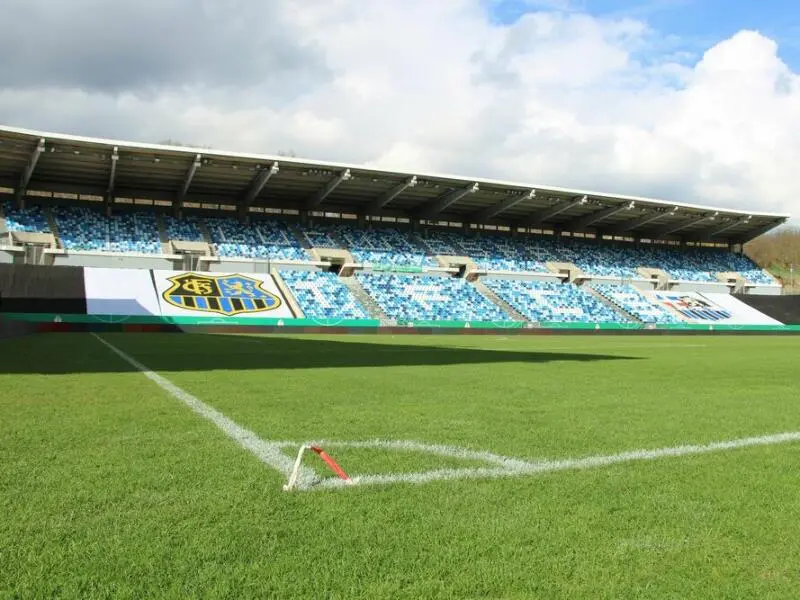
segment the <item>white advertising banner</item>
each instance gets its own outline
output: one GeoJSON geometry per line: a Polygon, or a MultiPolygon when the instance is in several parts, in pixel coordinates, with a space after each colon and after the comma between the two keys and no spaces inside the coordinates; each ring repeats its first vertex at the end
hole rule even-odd
{"type": "Polygon", "coordinates": [[[249,274],[208,272],[189,272],[152,270],[161,316],[205,316],[221,318],[231,317],[244,318],[293,318],[292,313],[284,297],[270,274],[249,274]]]}
{"type": "Polygon", "coordinates": [[[151,270],[108,268],[93,268],[87,267],[83,269],[87,311],[88,315],[145,316],[160,316],[160,307],[153,283],[151,270]]]}
{"type": "Polygon", "coordinates": [[[644,294],[669,311],[676,312],[691,322],[701,324],[741,325],[779,325],[781,324],[741,302],[729,294],[719,293],[677,292],[648,292],[644,294]]]}
{"type": "Polygon", "coordinates": [[[754,325],[783,325],[780,322],[762,313],[729,294],[708,293],[704,295],[714,302],[719,306],[733,315],[732,320],[727,323],[754,325]]]}

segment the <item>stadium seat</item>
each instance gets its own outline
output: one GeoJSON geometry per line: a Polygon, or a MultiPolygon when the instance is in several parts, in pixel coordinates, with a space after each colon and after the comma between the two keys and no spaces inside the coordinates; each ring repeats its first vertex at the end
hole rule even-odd
{"type": "Polygon", "coordinates": [[[310,255],[304,250],[295,236],[290,230],[288,225],[283,222],[274,220],[256,222],[253,226],[257,229],[265,244],[269,247],[273,257],[277,259],[301,261],[310,259],[310,255]]]}
{"type": "Polygon", "coordinates": [[[648,324],[675,324],[681,321],[658,305],[650,301],[637,289],[630,285],[594,285],[593,288],[604,297],[641,321],[648,324]]]}
{"type": "Polygon", "coordinates": [[[200,219],[193,217],[178,218],[171,216],[164,216],[163,221],[169,240],[176,241],[201,242],[206,241],[204,236],[200,227],[200,219]]]}
{"type": "Polygon", "coordinates": [[[630,321],[622,315],[617,313],[587,291],[573,284],[518,280],[486,278],[484,282],[489,288],[524,316],[533,322],[601,323],[630,321]]]}
{"type": "MultiPolygon", "coordinates": [[[[722,249],[704,248],[682,248],[660,245],[607,244],[567,237],[510,235],[496,232],[470,232],[432,228],[416,234],[396,228],[358,228],[350,224],[323,223],[310,226],[294,226],[308,246],[349,250],[357,263],[375,266],[436,267],[435,255],[453,255],[470,257],[480,268],[490,271],[546,273],[548,261],[573,263],[589,277],[620,280],[620,285],[638,276],[637,269],[643,267],[664,270],[671,279],[697,283],[716,283],[720,273],[735,272],[752,284],[776,285],[777,281],[747,258],[722,249]]],[[[288,223],[279,219],[256,221],[246,225],[233,218],[177,218],[165,215],[163,221],[169,240],[205,242],[203,227],[207,227],[218,256],[268,260],[304,261],[311,259],[288,223]]],[[[62,243],[66,249],[118,252],[161,253],[158,218],[149,212],[119,213],[109,219],[97,208],[54,206],[52,211],[62,243]]],[[[19,211],[8,202],[4,206],[8,231],[49,233],[50,228],[45,211],[36,205],[19,211]]]]}
{"type": "Polygon", "coordinates": [[[388,228],[374,229],[360,229],[350,226],[339,226],[336,232],[338,238],[351,253],[357,263],[373,265],[410,266],[417,267],[436,266],[434,259],[425,252],[424,248],[414,242],[410,235],[395,229],[388,228]]]}
{"type": "Polygon", "coordinates": [[[420,235],[421,239],[431,254],[466,256],[472,259],[482,269],[497,271],[530,272],[547,272],[546,261],[554,259],[546,248],[530,239],[526,240],[493,234],[478,236],[438,230],[430,230],[420,235]]]}
{"type": "Polygon", "coordinates": [[[279,221],[268,221],[246,224],[232,218],[210,218],[205,220],[213,244],[215,244],[218,256],[258,259],[307,260],[305,253],[289,230],[287,225],[279,221]]]}
{"type": "Polygon", "coordinates": [[[6,221],[7,229],[12,232],[39,233],[50,233],[51,229],[44,212],[42,208],[38,206],[31,206],[21,210],[14,208],[11,202],[6,202],[3,206],[6,221]]]}
{"type": "Polygon", "coordinates": [[[311,248],[325,248],[344,249],[345,245],[341,241],[337,239],[335,232],[336,228],[334,225],[308,225],[299,228],[303,237],[311,248]]]}
{"type": "Polygon", "coordinates": [[[369,318],[365,310],[352,294],[349,288],[344,285],[335,274],[327,272],[281,270],[280,275],[292,293],[306,317],[312,319],[365,319],[369,318]]]}
{"type": "Polygon", "coordinates": [[[52,211],[63,247],[69,250],[107,252],[156,254],[161,253],[161,247],[156,214],[139,212],[133,213],[119,213],[109,217],[98,210],[82,207],[54,207],[52,211]]]}
{"type": "Polygon", "coordinates": [[[447,277],[363,273],[356,276],[364,289],[375,301],[387,316],[398,321],[507,321],[511,318],[497,306],[481,294],[475,287],[464,280],[447,277]]]}

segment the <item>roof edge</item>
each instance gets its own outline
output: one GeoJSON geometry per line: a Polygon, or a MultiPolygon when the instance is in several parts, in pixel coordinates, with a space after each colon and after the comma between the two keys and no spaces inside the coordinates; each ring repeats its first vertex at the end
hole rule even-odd
{"type": "Polygon", "coordinates": [[[456,180],[466,184],[473,183],[503,187],[525,189],[533,189],[556,193],[580,196],[584,195],[599,199],[624,202],[635,202],[705,211],[718,211],[730,215],[735,215],[788,220],[792,218],[791,214],[741,210],[622,194],[616,194],[556,186],[535,184],[450,174],[419,171],[396,171],[364,165],[307,159],[268,154],[246,153],[194,147],[165,145],[76,135],[43,131],[0,125],[0,133],[7,133],[38,138],[54,139],[69,142],[101,145],[147,151],[155,151],[181,153],[195,155],[199,153],[206,157],[213,157],[235,159],[246,159],[264,162],[275,162],[331,169],[349,169],[386,176],[407,177],[414,175],[420,178],[428,179],[456,180]]]}

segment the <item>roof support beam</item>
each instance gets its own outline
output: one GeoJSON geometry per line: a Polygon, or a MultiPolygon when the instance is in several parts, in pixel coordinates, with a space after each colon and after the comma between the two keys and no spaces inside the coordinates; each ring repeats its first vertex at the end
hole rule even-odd
{"type": "Polygon", "coordinates": [[[342,183],[351,179],[352,177],[350,169],[346,169],[328,182],[323,189],[318,192],[306,202],[306,209],[314,209],[321,205],[324,200],[342,183]]]}
{"type": "Polygon", "coordinates": [[[780,218],[782,219],[775,220],[755,229],[748,231],[742,235],[730,240],[733,243],[743,244],[760,236],[785,223],[786,219],[780,218]]]}
{"type": "Polygon", "coordinates": [[[480,223],[487,221],[517,205],[527,200],[534,199],[536,195],[536,191],[532,189],[527,192],[514,194],[494,205],[481,210],[475,213],[471,217],[471,222],[480,223]]]}
{"type": "Polygon", "coordinates": [[[715,219],[718,214],[717,212],[713,213],[710,213],[703,216],[696,216],[688,218],[678,222],[663,226],[663,227],[652,232],[652,238],[659,239],[668,236],[683,230],[690,226],[710,220],[715,219]]]}
{"type": "Polygon", "coordinates": [[[201,154],[197,154],[186,173],[183,183],[178,195],[176,205],[176,210],[182,209],[184,199],[187,194],[197,170],[201,165],[202,156],[201,154]]]}
{"type": "Polygon", "coordinates": [[[262,168],[254,178],[244,196],[243,201],[244,207],[250,207],[267,184],[269,180],[279,172],[280,169],[279,164],[276,160],[271,166],[262,168]]]}
{"type": "Polygon", "coordinates": [[[739,219],[732,219],[706,231],[703,234],[704,239],[710,239],[716,237],[729,230],[741,224],[744,224],[750,221],[751,217],[747,216],[739,219]]]}
{"type": "Polygon", "coordinates": [[[606,233],[610,235],[627,233],[632,230],[638,229],[645,225],[677,212],[677,207],[671,210],[673,211],[654,212],[645,214],[636,219],[625,221],[607,229],[606,233]]]}
{"type": "Polygon", "coordinates": [[[415,187],[418,181],[417,176],[411,176],[403,182],[394,187],[375,199],[366,209],[366,214],[375,214],[387,206],[396,198],[406,190],[406,189],[415,187]]]}
{"type": "Polygon", "coordinates": [[[109,179],[107,189],[107,199],[113,197],[115,186],[116,169],[119,156],[118,147],[115,146],[112,151],[110,159],[111,159],[111,165],[109,179]]]}
{"type": "Polygon", "coordinates": [[[437,198],[430,203],[426,204],[419,213],[419,217],[428,220],[433,219],[465,196],[476,193],[479,189],[479,183],[474,183],[467,187],[451,191],[437,198]]]}
{"type": "Polygon", "coordinates": [[[530,227],[535,227],[540,225],[551,218],[576,206],[582,205],[588,203],[588,196],[583,196],[574,198],[568,201],[562,201],[550,207],[537,211],[519,223],[519,226],[530,227]]]}
{"type": "Polygon", "coordinates": [[[16,196],[17,204],[22,206],[30,181],[40,157],[44,153],[46,142],[45,138],[40,138],[36,147],[31,155],[24,171],[22,172],[16,192],[16,196]]]}
{"type": "Polygon", "coordinates": [[[567,223],[561,226],[563,230],[573,232],[579,232],[604,219],[626,210],[630,210],[634,208],[635,204],[633,201],[625,204],[612,206],[578,217],[567,223]]]}

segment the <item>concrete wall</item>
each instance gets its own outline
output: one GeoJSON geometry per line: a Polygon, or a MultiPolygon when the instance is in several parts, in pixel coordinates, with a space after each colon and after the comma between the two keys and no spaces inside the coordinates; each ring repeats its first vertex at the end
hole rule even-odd
{"type": "Polygon", "coordinates": [[[727,285],[720,283],[687,282],[686,282],[681,282],[683,283],[672,284],[667,291],[674,292],[691,292],[693,291],[703,293],[730,293],[731,291],[727,285]]]}
{"type": "MultiPolygon", "coordinates": [[[[104,255],[100,254],[89,254],[72,253],[68,254],[53,254],[53,266],[69,266],[113,268],[150,269],[158,269],[171,270],[176,269],[176,261],[157,256],[149,257],[138,257],[113,254],[104,255]]],[[[180,269],[179,262],[177,268],[180,269]]]]}
{"type": "Polygon", "coordinates": [[[755,286],[751,288],[746,287],[744,293],[747,295],[774,296],[781,296],[784,290],[779,286],[755,286]]]}

